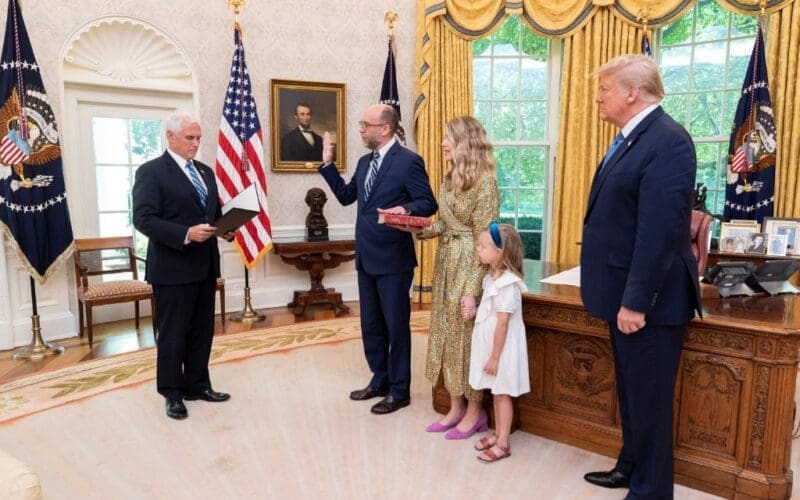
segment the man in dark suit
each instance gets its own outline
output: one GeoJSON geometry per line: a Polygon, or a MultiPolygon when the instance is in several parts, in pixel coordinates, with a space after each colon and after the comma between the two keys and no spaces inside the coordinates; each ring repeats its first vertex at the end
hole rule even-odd
{"type": "Polygon", "coordinates": [[[282,161],[322,161],[322,138],[317,134],[311,130],[312,109],[306,104],[300,103],[296,105],[294,117],[297,123],[297,127],[293,129],[282,137],[280,155],[282,161]]]}
{"type": "Polygon", "coordinates": [[[137,170],[132,193],[134,227],[149,238],[145,278],[153,287],[158,326],[157,351],[157,391],[166,398],[166,413],[170,418],[183,419],[188,416],[183,400],[227,401],[230,395],[212,390],[208,369],[214,326],[214,299],[216,278],[220,276],[218,247],[212,223],[221,215],[214,173],[208,166],[193,160],[200,145],[201,130],[197,121],[186,115],[176,114],[166,121],[168,148],[162,156],[141,165],[137,170]]]}
{"type": "Polygon", "coordinates": [[[622,129],[596,171],[592,184],[586,211],[581,249],[581,294],[588,313],[608,321],[616,371],[616,384],[621,416],[623,446],[613,471],[586,473],[586,481],[609,488],[630,487],[627,499],[673,498],[672,422],[674,386],[685,332],[689,321],[701,307],[696,262],[691,249],[690,227],[696,164],[694,144],[685,129],[665,113],[659,104],[665,93],[656,64],[646,56],[626,55],[611,60],[596,71],[600,79],[597,97],[601,119],[622,129]]]}
{"type": "Polygon", "coordinates": [[[385,396],[370,409],[375,414],[391,413],[409,404],[411,350],[409,293],[417,261],[412,234],[378,223],[378,213],[383,212],[429,216],[435,213],[437,206],[422,158],[399,144],[394,136],[399,124],[399,117],[391,106],[379,104],[370,106],[364,113],[359,124],[363,144],[372,151],[359,159],[355,173],[349,182],[344,181],[333,162],[334,154],[329,134],[324,133],[323,164],[319,170],[338,200],[345,206],[358,201],[355,233],[362,336],[366,358],[373,376],[367,386],[350,394],[352,400],[362,400],[385,396]]]}

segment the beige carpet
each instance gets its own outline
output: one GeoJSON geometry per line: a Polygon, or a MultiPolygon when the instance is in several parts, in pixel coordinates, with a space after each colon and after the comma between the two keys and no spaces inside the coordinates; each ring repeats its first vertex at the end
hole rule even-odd
{"type": "MultiPolygon", "coordinates": [[[[152,350],[101,360],[0,386],[0,448],[32,466],[39,476],[46,499],[237,499],[241,498],[388,499],[428,498],[433,499],[575,499],[579,498],[620,499],[625,492],[598,489],[582,481],[583,472],[613,467],[612,459],[521,432],[512,435],[512,457],[490,466],[477,462],[471,441],[447,441],[440,435],[424,433],[424,426],[434,419],[429,386],[423,377],[427,313],[414,313],[412,405],[394,414],[378,417],[368,412],[372,402],[350,402],[348,392],[369,380],[355,320],[330,321],[220,337],[215,344],[212,378],[215,388],[233,393],[228,403],[187,402],[190,416],[186,421],[172,421],[164,415],[163,401],[154,391],[152,350]]],[[[677,485],[674,497],[682,499],[717,498],[677,485]]],[[[799,470],[796,451],[793,469],[799,470]]]]}

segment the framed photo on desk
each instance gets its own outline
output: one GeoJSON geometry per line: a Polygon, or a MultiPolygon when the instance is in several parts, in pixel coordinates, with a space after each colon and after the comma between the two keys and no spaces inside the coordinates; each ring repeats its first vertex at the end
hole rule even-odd
{"type": "Polygon", "coordinates": [[[800,219],[792,218],[782,218],[764,217],[763,222],[764,228],[764,232],[769,234],[786,235],[786,254],[791,255],[800,255],[800,241],[798,241],[798,233],[800,229],[800,219]]]}
{"type": "Polygon", "coordinates": [[[755,234],[760,233],[760,224],[756,221],[741,221],[739,222],[723,222],[720,227],[719,252],[731,254],[744,254],[752,242],[755,234]]]}

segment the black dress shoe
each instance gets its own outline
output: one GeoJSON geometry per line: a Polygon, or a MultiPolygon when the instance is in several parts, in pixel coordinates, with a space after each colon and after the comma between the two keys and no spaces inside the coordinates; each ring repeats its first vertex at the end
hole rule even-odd
{"type": "Polygon", "coordinates": [[[358,401],[370,399],[377,397],[383,397],[387,395],[389,391],[388,388],[375,388],[368,386],[363,389],[352,391],[349,396],[351,400],[356,400],[358,401]]]}
{"type": "Polygon", "coordinates": [[[394,412],[410,404],[410,400],[409,396],[404,399],[395,399],[392,395],[388,395],[382,400],[376,404],[371,408],[371,412],[375,414],[386,414],[394,412]]]}
{"type": "Polygon", "coordinates": [[[166,399],[166,413],[168,417],[178,420],[182,420],[188,417],[188,413],[183,401],[180,400],[166,399]]]}
{"type": "Polygon", "coordinates": [[[210,402],[222,402],[226,401],[230,399],[230,394],[219,392],[217,392],[212,389],[207,389],[200,394],[194,395],[188,395],[184,396],[185,400],[193,401],[198,399],[210,402]]]}
{"type": "Polygon", "coordinates": [[[607,488],[627,488],[630,484],[630,477],[614,469],[606,472],[591,472],[584,475],[584,479],[589,482],[596,485],[607,488]]]}

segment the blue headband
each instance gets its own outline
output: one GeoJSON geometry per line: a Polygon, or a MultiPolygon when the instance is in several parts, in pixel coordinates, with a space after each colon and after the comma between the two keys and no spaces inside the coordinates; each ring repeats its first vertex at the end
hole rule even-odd
{"type": "Polygon", "coordinates": [[[502,249],[503,245],[501,234],[499,229],[499,225],[497,221],[492,221],[489,226],[489,232],[496,247],[502,249]]]}

